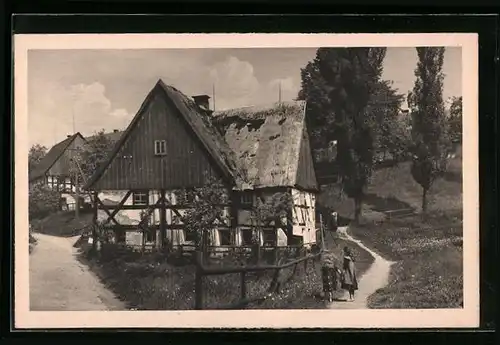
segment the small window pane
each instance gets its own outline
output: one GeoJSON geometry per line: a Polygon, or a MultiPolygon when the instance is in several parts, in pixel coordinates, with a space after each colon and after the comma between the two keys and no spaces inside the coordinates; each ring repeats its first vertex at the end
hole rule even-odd
{"type": "Polygon", "coordinates": [[[154,145],[155,155],[165,155],[166,153],[166,141],[164,140],[155,140],[154,145]]]}
{"type": "Polygon", "coordinates": [[[193,231],[186,231],[186,230],[184,231],[185,235],[185,241],[190,242],[195,242],[196,238],[196,233],[193,231]]]}
{"type": "Polygon", "coordinates": [[[242,245],[250,245],[252,244],[253,236],[253,231],[250,229],[242,229],[241,232],[242,245]]]}
{"type": "Polygon", "coordinates": [[[253,195],[250,193],[243,193],[241,196],[241,203],[244,205],[252,205],[253,203],[253,195]]]}
{"type": "Polygon", "coordinates": [[[276,230],[264,230],[263,233],[264,241],[264,245],[267,246],[276,246],[277,242],[277,237],[276,230]]]}
{"type": "Polygon", "coordinates": [[[154,230],[150,230],[145,233],[146,236],[145,241],[148,242],[155,242],[156,240],[156,231],[154,230]]]}
{"type": "Polygon", "coordinates": [[[148,205],[148,193],[146,192],[134,192],[133,195],[133,204],[136,205],[148,205]]]}
{"type": "Polygon", "coordinates": [[[230,245],[231,243],[231,236],[230,230],[219,230],[220,240],[220,245],[230,245]]]}

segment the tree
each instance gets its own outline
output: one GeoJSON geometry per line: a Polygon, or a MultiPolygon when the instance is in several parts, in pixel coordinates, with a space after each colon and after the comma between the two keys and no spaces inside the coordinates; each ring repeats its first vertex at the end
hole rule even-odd
{"type": "MultiPolygon", "coordinates": [[[[273,194],[269,198],[258,197],[256,204],[252,207],[251,214],[252,223],[255,230],[252,237],[254,246],[256,244],[257,256],[257,262],[260,262],[260,234],[265,227],[272,227],[276,229],[281,228],[287,230],[288,226],[293,224],[293,220],[291,217],[291,211],[293,208],[293,198],[291,194],[287,192],[278,192],[273,194]]],[[[287,237],[292,236],[293,235],[287,232],[287,237]]]]}
{"type": "Polygon", "coordinates": [[[72,165],[73,173],[76,173],[81,179],[80,183],[84,183],[94,174],[101,164],[107,161],[113,147],[113,143],[105,136],[104,130],[101,130],[87,140],[76,156],[76,164],[72,165]]]}
{"type": "Polygon", "coordinates": [[[462,142],[462,96],[458,97],[453,97],[452,100],[448,122],[450,136],[452,141],[457,142],[462,142]]]}
{"type": "Polygon", "coordinates": [[[446,155],[450,143],[448,138],[442,93],[444,77],[442,71],[444,56],[444,47],[417,47],[418,62],[415,71],[416,81],[412,92],[409,98],[409,104],[412,114],[413,159],[411,172],[414,179],[423,188],[422,199],[422,214],[427,213],[427,194],[434,181],[446,170],[446,155]]]}
{"type": "Polygon", "coordinates": [[[297,99],[307,100],[307,113],[306,117],[311,136],[312,148],[319,148],[332,140],[338,140],[337,163],[340,177],[344,190],[349,197],[354,199],[355,207],[355,221],[359,222],[364,192],[373,167],[374,140],[375,134],[373,129],[376,122],[376,113],[368,109],[369,102],[376,90],[383,70],[382,64],[387,48],[321,48],[317,50],[315,59],[307,64],[301,71],[302,86],[297,99]]]}
{"type": "Polygon", "coordinates": [[[40,162],[45,156],[47,152],[47,148],[44,146],[39,144],[35,144],[30,148],[29,153],[28,159],[29,167],[28,166],[29,171],[32,171],[40,162]]]}
{"type": "Polygon", "coordinates": [[[186,212],[178,218],[184,225],[186,232],[193,234],[195,239],[195,245],[198,251],[206,252],[206,248],[209,244],[209,239],[207,231],[216,228],[217,225],[228,220],[229,217],[224,214],[224,205],[228,204],[229,198],[225,186],[221,180],[212,177],[206,176],[206,183],[201,187],[195,188],[192,190],[182,190],[177,193],[177,198],[180,204],[186,204],[188,200],[190,205],[186,212]]]}
{"type": "Polygon", "coordinates": [[[375,120],[375,124],[373,129],[375,142],[374,145],[376,153],[381,154],[385,157],[387,153],[391,155],[393,159],[398,159],[406,152],[410,137],[404,127],[400,112],[401,105],[404,99],[404,95],[400,94],[392,87],[392,83],[386,80],[382,80],[377,83],[373,94],[370,101],[369,111],[374,113],[375,120]]]}

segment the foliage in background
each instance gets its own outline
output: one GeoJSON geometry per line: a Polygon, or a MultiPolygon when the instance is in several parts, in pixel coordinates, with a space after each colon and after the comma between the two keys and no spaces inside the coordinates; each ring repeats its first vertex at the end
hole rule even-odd
{"type": "Polygon", "coordinates": [[[56,212],[60,209],[60,204],[61,202],[60,195],[57,191],[50,189],[47,185],[41,184],[32,184],[29,188],[29,219],[35,219],[45,217],[51,213],[56,212]]]}
{"type": "Polygon", "coordinates": [[[458,97],[453,97],[452,102],[450,108],[450,112],[448,121],[450,137],[453,142],[462,142],[462,96],[458,97]]]}
{"type": "Polygon", "coordinates": [[[401,105],[404,100],[404,95],[398,93],[392,86],[392,82],[384,80],[377,83],[368,108],[368,112],[372,112],[375,119],[375,123],[373,127],[374,137],[374,148],[377,153],[385,157],[388,153],[392,159],[400,160],[407,153],[411,137],[409,129],[400,111],[401,105]]]}
{"type": "Polygon", "coordinates": [[[28,167],[29,171],[32,171],[40,162],[45,156],[47,153],[47,148],[44,146],[39,144],[35,144],[30,148],[28,156],[28,162],[29,166],[28,167]]]}
{"type": "Polygon", "coordinates": [[[443,90],[443,73],[444,47],[417,47],[418,62],[415,71],[416,80],[413,90],[409,96],[409,104],[412,114],[413,160],[412,175],[415,180],[422,188],[422,213],[425,214],[427,210],[427,192],[437,178],[446,171],[446,155],[450,146],[450,141],[448,135],[442,94],[443,90]]]}
{"type": "Polygon", "coordinates": [[[113,142],[106,137],[104,130],[99,130],[93,137],[88,138],[76,157],[76,161],[78,162],[78,166],[73,166],[73,169],[77,169],[78,176],[82,179],[79,183],[84,183],[94,174],[101,164],[107,160],[113,148],[113,142]]]}
{"type": "Polygon", "coordinates": [[[313,148],[323,148],[332,140],[338,140],[337,163],[344,190],[349,197],[354,199],[355,205],[355,221],[359,221],[365,187],[371,174],[373,164],[375,133],[373,129],[376,124],[376,113],[369,111],[368,105],[374,94],[378,88],[383,68],[382,64],[386,53],[386,48],[321,48],[317,50],[316,57],[301,70],[302,87],[297,98],[307,101],[308,107],[307,120],[313,148]]]}

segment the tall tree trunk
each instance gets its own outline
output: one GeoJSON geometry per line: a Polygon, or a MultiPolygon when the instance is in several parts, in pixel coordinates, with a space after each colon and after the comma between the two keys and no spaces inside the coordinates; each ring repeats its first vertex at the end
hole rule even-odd
{"type": "Polygon", "coordinates": [[[428,188],[423,188],[422,201],[422,214],[426,215],[425,214],[427,213],[427,209],[428,203],[427,196],[428,188]]]}
{"type": "Polygon", "coordinates": [[[362,197],[361,195],[354,197],[354,208],[355,206],[354,215],[354,220],[355,224],[359,224],[362,210],[362,197]]]}

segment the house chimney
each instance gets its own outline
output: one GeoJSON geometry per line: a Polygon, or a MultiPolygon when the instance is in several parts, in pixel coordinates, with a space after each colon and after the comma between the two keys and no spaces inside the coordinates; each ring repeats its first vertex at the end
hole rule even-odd
{"type": "Polygon", "coordinates": [[[68,138],[72,137],[72,135],[67,135],[67,139],[68,138]]]}
{"type": "Polygon", "coordinates": [[[195,103],[201,108],[208,111],[210,110],[209,103],[210,96],[206,95],[198,95],[192,97],[195,103]]]}
{"type": "Polygon", "coordinates": [[[118,129],[114,129],[113,131],[114,133],[118,133],[120,131],[118,129]]]}

